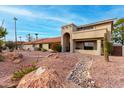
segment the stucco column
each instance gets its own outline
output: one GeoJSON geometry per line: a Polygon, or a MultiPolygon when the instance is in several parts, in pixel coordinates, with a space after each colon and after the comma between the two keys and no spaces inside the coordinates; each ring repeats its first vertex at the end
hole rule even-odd
{"type": "Polygon", "coordinates": [[[70,40],[70,52],[73,53],[74,51],[74,42],[71,38],[70,40]]]}
{"type": "Polygon", "coordinates": [[[61,37],[61,42],[62,52],[64,52],[64,45],[63,34],[61,37]]]}
{"type": "Polygon", "coordinates": [[[101,55],[101,40],[97,40],[97,55],[101,55]]]}
{"type": "Polygon", "coordinates": [[[122,56],[124,56],[124,45],[122,45],[122,56]]]}

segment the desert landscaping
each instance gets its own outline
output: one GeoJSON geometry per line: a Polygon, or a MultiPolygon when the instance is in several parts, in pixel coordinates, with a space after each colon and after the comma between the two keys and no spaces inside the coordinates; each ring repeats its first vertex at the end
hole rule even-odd
{"type": "MultiPolygon", "coordinates": [[[[77,6],[71,7],[73,6],[64,6],[63,8],[59,6],[52,6],[57,8],[51,8],[51,6],[2,6],[0,8],[1,14],[4,18],[0,17],[0,23],[1,21],[0,28],[0,88],[123,88],[124,86],[124,18],[113,18],[114,16],[106,18],[104,17],[98,18],[94,15],[95,19],[86,15],[85,15],[88,11],[93,9],[92,7],[86,6],[80,6],[80,8],[77,6]],[[89,17],[86,21],[83,19],[83,15],[89,17]],[[66,11],[62,12],[57,10],[59,8],[66,11]],[[73,10],[69,12],[65,8],[65,7],[73,10]],[[46,15],[42,14],[42,9],[46,9],[44,14],[46,15]],[[75,11],[73,16],[73,12],[76,8],[80,11],[75,11]],[[22,14],[20,11],[21,7],[27,10],[21,10],[22,14]],[[46,12],[46,11],[49,11],[48,16],[46,12]],[[28,13],[25,16],[25,11],[28,13]],[[4,16],[7,16],[5,21],[4,16]],[[81,12],[85,9],[87,11],[81,12]],[[62,19],[58,17],[61,15],[62,19]],[[18,16],[15,14],[18,13],[18,16]]],[[[103,15],[103,12],[108,8],[106,12],[114,6],[109,7],[105,6],[105,10],[101,6],[97,7],[100,13],[99,7],[104,10],[101,15],[103,15]]],[[[98,13],[91,13],[90,15],[97,14],[98,13]]]]}
{"type": "Polygon", "coordinates": [[[17,51],[19,52],[2,53],[2,55],[7,59],[3,61],[5,62],[0,62],[0,87],[34,87],[38,88],[39,87],[43,88],[47,87],[47,88],[51,87],[64,88],[75,87],[73,88],[88,87],[103,88],[103,87],[107,88],[108,87],[124,87],[124,77],[123,79],[124,71],[124,61],[123,63],[124,57],[120,57],[110,56],[110,62],[105,62],[103,56],[86,55],[78,53],[59,53],[47,52],[31,51],[33,52],[27,51],[17,51]],[[23,65],[23,66],[27,66],[34,63],[35,62],[37,69],[27,74],[23,77],[16,80],[12,80],[13,74],[16,71],[23,65]],[[16,57],[18,56],[16,55],[22,55],[20,56],[16,57]]]}

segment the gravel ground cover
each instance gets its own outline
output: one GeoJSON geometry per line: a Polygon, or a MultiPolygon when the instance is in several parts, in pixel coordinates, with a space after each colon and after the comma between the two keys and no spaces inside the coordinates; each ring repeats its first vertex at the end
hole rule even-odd
{"type": "MultiPolygon", "coordinates": [[[[59,53],[41,52],[36,51],[32,52],[19,52],[23,54],[24,58],[24,59],[21,63],[17,64],[13,64],[11,61],[7,60],[4,62],[0,62],[0,84],[4,83],[1,81],[6,78],[8,76],[12,75],[13,72],[17,70],[17,68],[21,65],[27,65],[37,61],[37,56],[38,58],[39,56],[37,65],[40,66],[45,66],[49,68],[55,69],[60,76],[63,81],[64,82],[67,78],[67,77],[70,73],[75,67],[77,63],[78,63],[80,58],[87,57],[89,57],[93,59],[92,65],[90,70],[90,74],[92,78],[96,83],[98,87],[124,87],[124,57],[120,57],[110,56],[110,62],[104,62],[104,57],[102,56],[84,55],[77,53],[59,53]]],[[[80,87],[76,85],[75,84],[74,86],[72,82],[68,84],[67,83],[67,87],[80,87]],[[69,85],[72,84],[71,86],[69,85]]]]}

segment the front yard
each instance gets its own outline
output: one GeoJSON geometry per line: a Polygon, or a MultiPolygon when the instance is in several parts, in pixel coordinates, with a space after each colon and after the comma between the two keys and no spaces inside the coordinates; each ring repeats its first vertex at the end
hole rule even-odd
{"type": "MultiPolygon", "coordinates": [[[[5,81],[4,80],[13,74],[13,72],[17,70],[20,65],[27,65],[37,61],[37,66],[44,66],[50,69],[55,69],[59,75],[61,77],[62,81],[66,83],[65,80],[66,80],[68,75],[74,68],[76,64],[77,63],[78,63],[80,58],[91,57],[93,60],[92,65],[90,71],[90,73],[93,80],[94,78],[97,87],[124,87],[124,57],[113,57],[115,56],[110,57],[110,62],[108,63],[104,62],[104,60],[103,56],[84,55],[77,53],[59,53],[41,52],[19,52],[23,54],[23,61],[17,64],[15,64],[8,59],[7,58],[5,62],[0,62],[0,86],[4,85],[5,81]]],[[[72,86],[67,86],[70,87],[72,86]]]]}

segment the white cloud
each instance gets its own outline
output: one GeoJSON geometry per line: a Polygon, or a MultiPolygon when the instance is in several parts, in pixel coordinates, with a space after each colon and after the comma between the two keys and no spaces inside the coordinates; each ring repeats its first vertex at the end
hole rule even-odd
{"type": "Polygon", "coordinates": [[[30,11],[25,9],[14,7],[10,6],[12,7],[8,6],[0,6],[0,12],[8,13],[14,15],[19,15],[31,17],[35,17],[35,15],[30,11]]]}
{"type": "Polygon", "coordinates": [[[27,9],[20,8],[9,6],[0,6],[0,12],[2,12],[10,14],[15,16],[18,15],[22,16],[31,17],[42,19],[52,20],[64,23],[68,22],[67,21],[61,18],[57,17],[50,16],[50,15],[43,12],[33,12],[27,9]]]}
{"type": "Polygon", "coordinates": [[[124,17],[124,11],[123,13],[124,9],[124,6],[120,7],[115,7],[117,8],[114,7],[110,10],[106,12],[104,12],[104,16],[102,17],[107,18],[117,18],[124,17]]]}
{"type": "Polygon", "coordinates": [[[41,19],[51,20],[67,24],[68,23],[70,23],[74,21],[75,23],[76,19],[77,19],[85,21],[87,21],[87,19],[82,16],[81,17],[78,15],[71,13],[67,10],[58,9],[59,12],[60,10],[61,14],[65,15],[65,16],[60,16],[62,15],[56,16],[49,14],[49,10],[47,11],[48,10],[40,12],[35,12],[28,9],[21,8],[12,6],[0,6],[0,12],[2,12],[10,14],[15,16],[17,15],[29,17],[33,18],[31,17],[41,19]],[[67,16],[68,17],[64,17],[66,16],[67,16]]]}
{"type": "Polygon", "coordinates": [[[48,16],[44,16],[46,17],[42,17],[45,19],[57,21],[63,23],[69,23],[67,22],[71,21],[64,18],[58,17],[48,16]]]}

